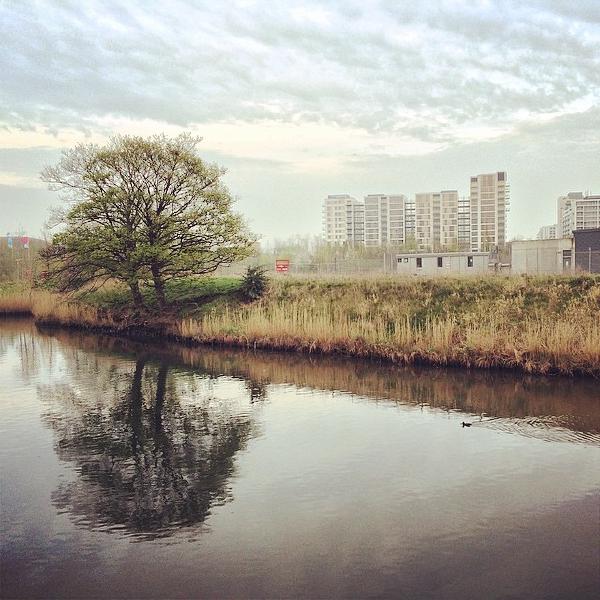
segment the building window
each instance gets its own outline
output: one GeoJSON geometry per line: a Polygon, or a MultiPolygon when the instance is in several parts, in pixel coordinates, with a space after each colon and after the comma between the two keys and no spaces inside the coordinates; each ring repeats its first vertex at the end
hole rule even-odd
{"type": "Polygon", "coordinates": [[[418,268],[422,268],[422,259],[421,257],[417,257],[416,260],[416,267],[418,268]]]}
{"type": "Polygon", "coordinates": [[[406,257],[402,260],[406,263],[410,262],[409,261],[408,257],[406,257]]]}
{"type": "Polygon", "coordinates": [[[437,260],[437,266],[441,268],[442,266],[443,268],[443,259],[442,257],[438,257],[437,260]]]}
{"type": "Polygon", "coordinates": [[[468,256],[467,259],[467,266],[469,267],[473,267],[473,256],[468,256]]]}

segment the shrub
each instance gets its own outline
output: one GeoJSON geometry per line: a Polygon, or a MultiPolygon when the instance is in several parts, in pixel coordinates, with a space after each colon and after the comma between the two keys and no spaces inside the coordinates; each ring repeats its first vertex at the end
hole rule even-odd
{"type": "Polygon", "coordinates": [[[244,298],[249,301],[257,300],[265,294],[268,288],[268,278],[265,272],[265,267],[258,266],[254,267],[248,267],[240,288],[241,293],[244,298]]]}

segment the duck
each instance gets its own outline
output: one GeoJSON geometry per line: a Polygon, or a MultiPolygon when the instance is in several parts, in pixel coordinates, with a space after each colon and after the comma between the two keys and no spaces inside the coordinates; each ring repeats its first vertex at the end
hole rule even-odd
{"type": "Polygon", "coordinates": [[[471,423],[463,422],[462,423],[462,427],[471,427],[472,425],[471,423]]]}

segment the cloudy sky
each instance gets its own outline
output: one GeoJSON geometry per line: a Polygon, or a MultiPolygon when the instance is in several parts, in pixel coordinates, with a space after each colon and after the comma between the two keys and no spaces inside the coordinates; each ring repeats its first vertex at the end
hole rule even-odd
{"type": "Polygon", "coordinates": [[[115,133],[153,134],[191,131],[203,137],[203,156],[228,168],[227,182],[252,228],[267,239],[320,232],[320,203],[328,193],[406,193],[454,188],[466,195],[470,175],[506,169],[511,185],[509,236],[534,236],[539,226],[555,221],[555,197],[572,190],[600,192],[600,0],[404,0],[291,2],[232,0],[226,2],[126,0],[121,2],[0,0],[0,233],[24,229],[37,236],[56,198],[39,180],[40,167],[56,162],[62,149],[84,141],[102,142],[115,133]]]}

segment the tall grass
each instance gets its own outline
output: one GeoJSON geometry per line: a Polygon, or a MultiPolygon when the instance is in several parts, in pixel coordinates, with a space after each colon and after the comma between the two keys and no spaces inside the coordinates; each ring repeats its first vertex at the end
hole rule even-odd
{"type": "Polygon", "coordinates": [[[47,290],[33,289],[26,286],[13,284],[4,284],[0,289],[0,315],[6,316],[11,315],[29,315],[41,322],[58,324],[68,326],[82,326],[87,327],[104,326],[113,326],[115,322],[113,316],[97,307],[86,304],[47,290]]]}
{"type": "Polygon", "coordinates": [[[582,373],[600,375],[600,278],[544,279],[503,278],[498,280],[460,281],[402,281],[385,279],[377,282],[284,282],[277,285],[269,297],[258,303],[238,309],[211,313],[199,319],[186,319],[176,325],[176,332],[180,337],[204,342],[225,343],[254,347],[344,354],[380,358],[403,364],[422,363],[476,367],[509,367],[537,373],[582,373]]]}
{"type": "Polygon", "coordinates": [[[10,283],[0,284],[0,315],[22,315],[31,314],[32,310],[32,299],[31,290],[25,285],[10,283]]]}
{"type": "Polygon", "coordinates": [[[500,367],[517,368],[526,372],[600,375],[600,277],[589,276],[573,278],[551,277],[543,278],[509,277],[443,280],[401,279],[315,281],[296,279],[273,282],[269,294],[254,304],[226,303],[192,317],[181,319],[111,311],[103,307],[69,300],[48,292],[36,291],[13,298],[13,306],[27,306],[38,321],[74,326],[126,331],[133,327],[189,341],[315,353],[333,353],[383,359],[402,364],[457,365],[482,368],[500,367]]]}
{"type": "Polygon", "coordinates": [[[390,322],[379,317],[350,320],[340,315],[338,311],[324,306],[310,314],[293,305],[270,309],[264,306],[248,308],[234,313],[228,311],[220,315],[209,315],[200,320],[187,319],[177,324],[176,333],[181,337],[202,342],[225,343],[262,348],[332,353],[381,358],[404,364],[425,363],[440,365],[460,365],[483,368],[496,367],[518,367],[528,372],[547,373],[555,372],[600,374],[600,320],[596,318],[588,323],[577,320],[551,321],[534,318],[527,319],[518,326],[508,323],[493,315],[484,321],[463,326],[453,317],[428,318],[423,324],[415,325],[405,318],[390,326],[390,322]]]}
{"type": "Polygon", "coordinates": [[[66,326],[87,327],[114,327],[116,322],[111,314],[95,306],[87,304],[47,291],[33,291],[32,296],[32,313],[36,321],[49,324],[54,324],[66,326]]]}

